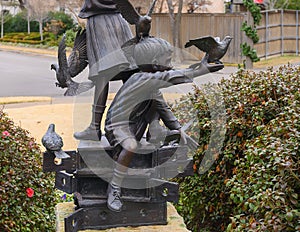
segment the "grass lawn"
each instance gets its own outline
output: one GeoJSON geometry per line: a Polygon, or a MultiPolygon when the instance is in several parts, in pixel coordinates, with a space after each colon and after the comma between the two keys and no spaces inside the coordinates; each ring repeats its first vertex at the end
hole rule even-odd
{"type": "Polygon", "coordinates": [[[286,55],[283,56],[273,57],[269,59],[261,59],[261,61],[254,63],[254,68],[262,68],[274,66],[283,65],[289,63],[300,63],[300,56],[286,55]]]}

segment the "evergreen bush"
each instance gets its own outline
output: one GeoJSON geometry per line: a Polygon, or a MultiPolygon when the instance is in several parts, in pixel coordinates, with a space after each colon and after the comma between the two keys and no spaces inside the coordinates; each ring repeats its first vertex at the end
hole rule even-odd
{"type": "Polygon", "coordinates": [[[0,114],[0,159],[1,163],[0,168],[1,181],[0,190],[0,231],[8,232],[13,232],[26,231],[30,232],[51,231],[55,231],[55,221],[54,208],[57,201],[57,196],[53,187],[54,179],[53,174],[45,173],[42,172],[41,152],[38,145],[33,138],[32,139],[27,131],[15,125],[1,109],[0,114]]]}
{"type": "MultiPolygon", "coordinates": [[[[14,16],[10,15],[6,17],[8,17],[4,25],[4,33],[21,32],[26,32],[28,29],[27,18],[27,14],[26,16],[25,12],[20,12],[14,16]]],[[[39,31],[39,27],[38,22],[32,21],[31,20],[30,25],[31,32],[37,32],[39,31]]]]}
{"type": "Polygon", "coordinates": [[[57,35],[61,35],[66,32],[66,31],[74,28],[75,26],[74,21],[71,16],[63,12],[49,12],[47,23],[48,24],[47,28],[49,28],[49,31],[52,32],[51,29],[51,25],[53,21],[53,20],[58,23],[57,24],[56,26],[58,26],[57,31],[57,35]]]}
{"type": "Polygon", "coordinates": [[[299,199],[300,187],[300,154],[299,150],[300,140],[300,68],[287,65],[276,70],[272,68],[258,73],[241,69],[227,80],[223,80],[215,86],[222,95],[222,101],[212,101],[207,99],[207,89],[213,89],[211,85],[207,85],[203,89],[195,88],[195,93],[189,95],[176,105],[175,110],[179,119],[183,122],[190,121],[196,114],[198,119],[189,132],[191,136],[199,137],[199,147],[194,156],[194,163],[195,175],[180,181],[180,188],[181,196],[177,209],[184,217],[188,227],[194,232],[206,231],[300,231],[300,203],[299,199]],[[213,154],[213,164],[207,172],[199,174],[203,166],[202,162],[209,147],[212,129],[218,122],[212,120],[211,107],[219,108],[222,104],[227,116],[225,139],[221,151],[215,150],[213,154]]]}
{"type": "Polygon", "coordinates": [[[74,45],[74,43],[77,31],[76,33],[74,29],[69,29],[71,30],[67,30],[65,34],[66,36],[66,46],[69,47],[73,47],[74,45]]]}

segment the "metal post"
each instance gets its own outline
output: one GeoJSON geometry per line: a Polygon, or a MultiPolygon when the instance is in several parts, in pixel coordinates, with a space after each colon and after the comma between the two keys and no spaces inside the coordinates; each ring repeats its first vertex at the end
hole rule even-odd
{"type": "Polygon", "coordinates": [[[299,12],[297,9],[296,14],[296,54],[298,57],[299,53],[299,21],[298,23],[299,17],[299,12]]]}
{"type": "Polygon", "coordinates": [[[265,32],[265,59],[269,58],[268,57],[268,32],[269,34],[268,29],[269,20],[268,18],[269,14],[268,16],[268,11],[266,11],[266,15],[265,18],[266,16],[265,23],[266,23],[265,27],[266,31],[265,32]]]}
{"type": "Polygon", "coordinates": [[[3,38],[4,34],[4,18],[3,5],[3,1],[1,0],[1,38],[3,38]]]}
{"type": "Polygon", "coordinates": [[[31,31],[30,30],[30,20],[29,9],[27,9],[27,27],[28,33],[29,35],[31,31]]]}
{"type": "Polygon", "coordinates": [[[281,56],[285,55],[284,54],[284,35],[283,31],[284,25],[283,26],[284,22],[283,20],[284,18],[284,13],[282,8],[281,12],[281,16],[280,20],[281,26],[281,56]]]}
{"type": "MultiPolygon", "coordinates": [[[[246,64],[245,62],[246,69],[252,69],[253,67],[253,61],[249,58],[251,57],[246,56],[246,64]]],[[[248,9],[247,13],[246,18],[247,16],[247,20],[246,20],[248,23],[248,25],[252,25],[253,27],[253,17],[252,17],[250,12],[249,11],[248,9]]],[[[246,35],[246,41],[245,41],[252,49],[253,47],[253,40],[251,39],[247,36],[246,35]]]]}

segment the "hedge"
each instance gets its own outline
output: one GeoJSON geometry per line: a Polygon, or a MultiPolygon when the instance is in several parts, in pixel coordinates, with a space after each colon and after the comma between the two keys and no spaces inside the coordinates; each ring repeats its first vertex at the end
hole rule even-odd
{"type": "Polygon", "coordinates": [[[1,109],[0,114],[0,173],[1,177],[0,194],[0,231],[8,231],[13,232],[26,231],[30,232],[51,231],[55,231],[55,219],[54,208],[57,201],[57,195],[54,189],[54,178],[53,174],[45,173],[42,172],[42,165],[41,152],[39,146],[27,131],[15,125],[1,109]]]}
{"type": "Polygon", "coordinates": [[[183,216],[188,227],[194,232],[206,231],[300,231],[300,203],[299,199],[300,187],[300,153],[299,149],[300,141],[300,66],[285,65],[276,70],[272,68],[258,73],[241,69],[237,73],[215,85],[209,84],[200,88],[195,87],[195,92],[189,95],[176,104],[175,111],[182,122],[188,121],[196,116],[197,120],[191,128],[189,134],[199,140],[199,147],[194,156],[194,163],[195,172],[194,176],[185,178],[180,184],[181,197],[177,209],[183,216]],[[225,140],[220,149],[210,148],[212,135],[216,127],[222,127],[222,118],[226,119],[223,131],[213,139],[225,140]],[[211,159],[207,159],[208,148],[211,153],[211,159]],[[204,172],[206,167],[208,171],[204,172]]]}
{"type": "Polygon", "coordinates": [[[29,34],[26,32],[21,32],[17,33],[7,33],[0,41],[5,42],[20,43],[33,44],[31,45],[42,44],[52,44],[52,46],[57,46],[58,42],[58,41],[55,37],[55,35],[49,32],[45,32],[43,33],[44,39],[43,41],[40,41],[40,36],[39,32],[33,32],[29,34]]]}

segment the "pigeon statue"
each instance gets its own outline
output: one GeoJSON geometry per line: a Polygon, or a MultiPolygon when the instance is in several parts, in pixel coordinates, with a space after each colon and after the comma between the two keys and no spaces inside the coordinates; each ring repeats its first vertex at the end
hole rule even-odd
{"type": "Polygon", "coordinates": [[[70,78],[74,77],[84,70],[88,63],[87,61],[86,40],[86,35],[85,30],[82,33],[78,31],[74,42],[74,46],[72,51],[67,61],[66,56],[65,34],[63,37],[59,45],[58,52],[58,64],[52,64],[51,69],[55,70],[57,79],[56,86],[63,88],[67,88],[67,91],[63,94],[66,96],[72,96],[77,95],[90,89],[93,87],[93,83],[89,82],[77,83],[70,78]]]}
{"type": "Polygon", "coordinates": [[[134,25],[135,25],[136,31],[136,35],[135,39],[137,43],[141,38],[149,36],[149,34],[151,27],[151,20],[152,22],[151,16],[152,14],[157,0],[153,0],[153,1],[149,9],[147,14],[144,16],[140,15],[133,6],[130,2],[129,0],[114,0],[114,1],[117,5],[117,7],[121,13],[122,15],[129,24],[134,25]]]}
{"type": "Polygon", "coordinates": [[[75,77],[76,76],[80,73],[87,67],[88,63],[87,51],[86,38],[86,31],[85,29],[83,30],[79,30],[76,35],[74,42],[74,45],[71,53],[68,59],[69,70],[71,77],[75,77]]]}
{"type": "Polygon", "coordinates": [[[42,138],[42,143],[45,148],[49,151],[54,153],[56,157],[56,158],[61,159],[69,158],[70,156],[61,149],[63,146],[63,141],[61,137],[55,131],[55,126],[54,124],[50,124],[47,131],[43,137],[42,138]]]}
{"type": "Polygon", "coordinates": [[[194,45],[195,46],[202,51],[206,53],[204,58],[203,59],[203,60],[209,62],[207,63],[223,64],[220,60],[225,54],[226,53],[230,43],[232,39],[232,37],[228,36],[226,36],[221,42],[219,37],[213,38],[215,37],[208,36],[204,37],[201,37],[196,39],[190,40],[185,45],[185,49],[194,45]]]}

